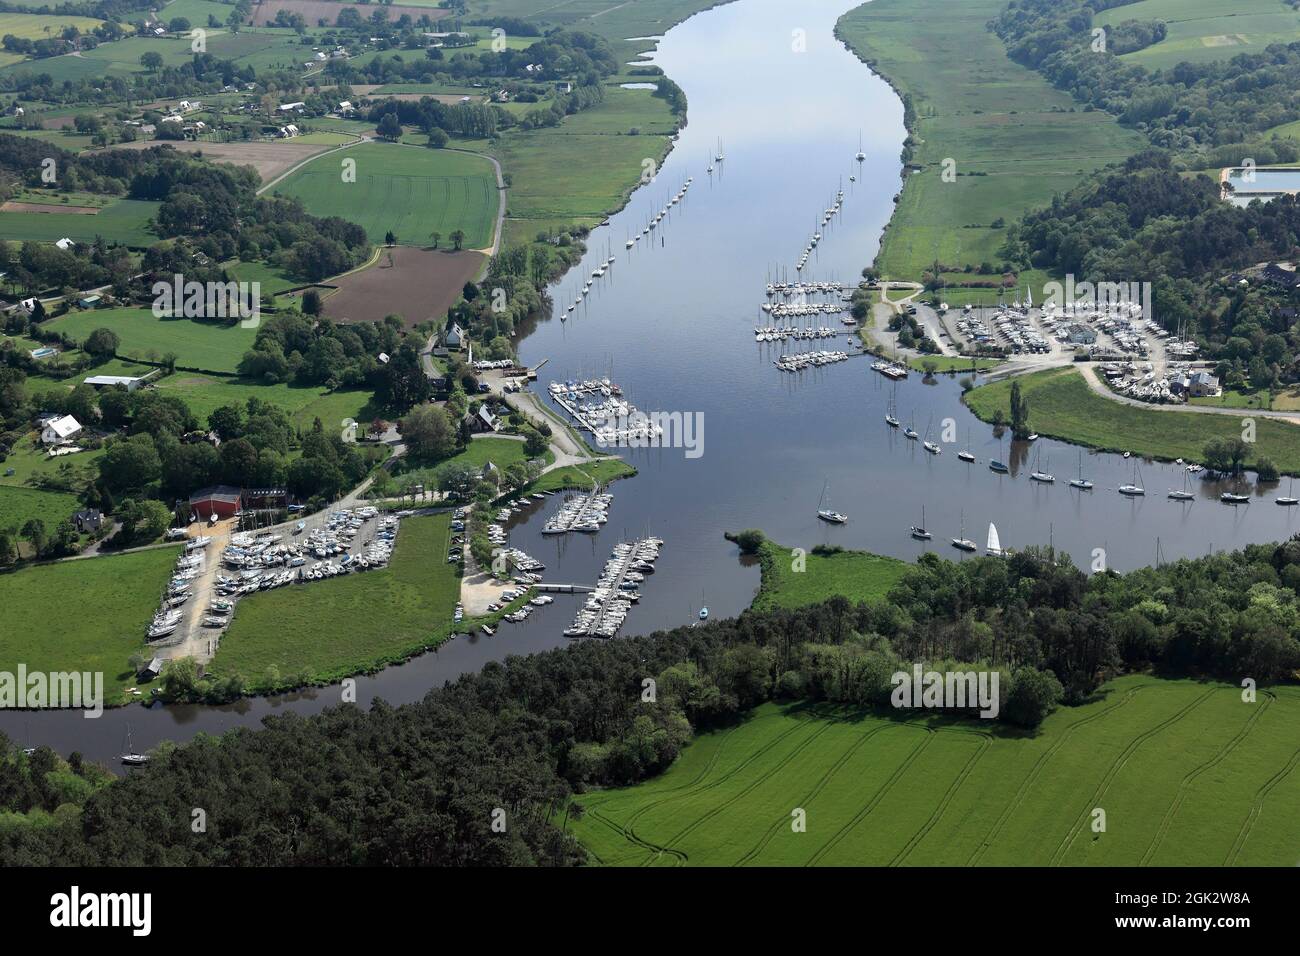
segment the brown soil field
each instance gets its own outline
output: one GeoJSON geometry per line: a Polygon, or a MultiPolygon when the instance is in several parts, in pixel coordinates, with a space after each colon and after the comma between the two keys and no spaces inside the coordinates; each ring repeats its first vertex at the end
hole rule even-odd
{"type": "Polygon", "coordinates": [[[96,215],[100,211],[99,207],[21,202],[9,200],[0,205],[0,211],[7,212],[50,213],[63,213],[81,215],[96,215]]]}
{"type": "Polygon", "coordinates": [[[447,252],[400,246],[381,250],[377,264],[333,282],[339,288],[323,300],[324,313],[335,321],[380,321],[389,314],[401,315],[409,328],[431,318],[441,318],[457,299],[465,283],[473,277],[484,261],[484,255],[473,251],[447,252]]]}
{"type": "MultiPolygon", "coordinates": [[[[461,103],[462,95],[452,94],[406,93],[384,93],[382,94],[372,94],[368,97],[375,101],[391,99],[399,101],[417,102],[423,98],[428,97],[445,104],[454,105],[461,103]]],[[[477,103],[485,102],[487,98],[483,96],[472,96],[471,101],[477,103]]]]}
{"type": "MultiPolygon", "coordinates": [[[[330,25],[334,25],[338,14],[347,7],[357,10],[363,20],[368,20],[376,5],[369,5],[335,2],[331,0],[263,0],[253,8],[251,23],[257,27],[273,23],[280,10],[301,14],[309,26],[315,27],[320,18],[325,18],[330,25]]],[[[388,11],[390,22],[395,22],[404,14],[409,14],[416,23],[422,15],[428,15],[433,21],[449,14],[449,10],[433,7],[393,4],[382,8],[388,11]]]]}
{"type": "MultiPolygon", "coordinates": [[[[165,143],[181,151],[193,153],[201,152],[212,161],[251,166],[258,172],[264,185],[297,164],[332,147],[321,144],[307,144],[292,142],[243,142],[217,143],[186,141],[169,141],[165,143]]],[[[158,141],[139,141],[114,147],[141,149],[164,144],[158,141]]]]}

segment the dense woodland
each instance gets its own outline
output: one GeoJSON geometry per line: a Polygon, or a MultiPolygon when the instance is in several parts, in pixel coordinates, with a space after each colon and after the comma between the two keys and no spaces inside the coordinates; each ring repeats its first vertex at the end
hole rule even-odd
{"type": "Polygon", "coordinates": [[[582,808],[583,791],[632,782],[665,770],[695,733],[731,724],[764,700],[822,702],[887,712],[892,673],[919,659],[938,669],[976,665],[999,668],[1003,733],[1034,727],[1056,705],[1086,702],[1106,678],[1124,670],[1276,682],[1300,668],[1300,539],[1119,575],[1107,572],[1085,576],[1064,560],[1033,552],[955,564],[927,555],[879,604],[855,606],[843,598],[795,611],[748,612],[735,619],[629,639],[578,642],[558,650],[492,663],[409,706],[340,707],[314,717],[272,717],[264,727],[162,748],[150,766],[108,786],[74,755],[66,767],[44,749],[29,758],[12,749],[0,763],[0,860],[0,864],[435,865],[571,865],[583,860],[581,849],[555,825],[582,808]],[[207,810],[207,834],[196,836],[189,827],[194,806],[207,810]],[[491,830],[496,808],[506,810],[506,833],[491,830]],[[647,677],[655,680],[654,701],[644,699],[647,677]]]}

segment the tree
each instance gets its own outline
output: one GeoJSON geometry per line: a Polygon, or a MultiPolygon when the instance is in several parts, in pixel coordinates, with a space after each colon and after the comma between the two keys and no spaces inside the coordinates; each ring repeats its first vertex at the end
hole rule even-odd
{"type": "Polygon", "coordinates": [[[149,51],[142,54],[139,58],[139,63],[150,73],[156,73],[162,66],[164,61],[162,55],[155,51],[149,51]]]}
{"type": "Polygon", "coordinates": [[[397,240],[395,234],[391,229],[385,233],[385,244],[389,246],[394,246],[397,240]]]}
{"type": "Polygon", "coordinates": [[[402,135],[403,131],[400,121],[395,113],[385,113],[381,118],[377,126],[377,132],[380,137],[390,141],[397,141],[402,135]]]}
{"type": "Polygon", "coordinates": [[[437,250],[442,237],[441,233],[437,231],[432,231],[430,235],[431,244],[433,249],[437,250]]]}
{"type": "Polygon", "coordinates": [[[102,327],[94,330],[88,335],[83,344],[83,349],[99,362],[112,357],[120,345],[120,338],[113,329],[102,327]]]}
{"type": "Polygon", "coordinates": [[[415,406],[399,424],[399,430],[413,458],[424,461],[436,461],[450,456],[456,449],[456,429],[444,409],[427,404],[415,406]]]}
{"type": "Polygon", "coordinates": [[[208,427],[224,442],[235,438],[243,434],[246,427],[243,408],[237,403],[230,403],[216,409],[208,415],[208,427]]]}
{"type": "Polygon", "coordinates": [[[460,250],[465,239],[465,235],[464,231],[460,229],[455,229],[450,235],[455,250],[460,250]]]}
{"type": "Polygon", "coordinates": [[[322,302],[319,292],[314,289],[309,289],[303,294],[301,306],[302,312],[306,315],[318,316],[321,312],[322,302]]]}
{"type": "Polygon", "coordinates": [[[534,429],[529,428],[525,432],[525,440],[524,445],[526,455],[530,458],[538,458],[544,455],[549,446],[547,438],[534,429]]]}
{"type": "Polygon", "coordinates": [[[429,147],[441,149],[445,147],[449,141],[449,137],[447,133],[440,128],[435,127],[429,132],[428,143],[429,147]]]}
{"type": "Polygon", "coordinates": [[[48,532],[44,523],[40,518],[31,518],[22,526],[21,535],[31,544],[33,551],[37,557],[43,556],[48,546],[48,532]]]}
{"type": "Polygon", "coordinates": [[[161,462],[151,436],[147,434],[138,434],[128,438],[110,442],[99,462],[100,476],[109,491],[118,492],[141,489],[159,478],[161,471],[161,462]]]}

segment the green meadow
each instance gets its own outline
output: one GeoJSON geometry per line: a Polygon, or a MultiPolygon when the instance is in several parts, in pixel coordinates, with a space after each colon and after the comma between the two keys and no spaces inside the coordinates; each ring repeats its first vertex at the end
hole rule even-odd
{"type": "Polygon", "coordinates": [[[1164,21],[1168,27],[1165,39],[1149,47],[1123,55],[1124,60],[1153,70],[1170,68],[1180,62],[1202,63],[1229,59],[1242,53],[1259,54],[1272,43],[1289,43],[1300,40],[1300,12],[1279,0],[1235,0],[1231,4],[1219,0],[1142,0],[1136,3],[1112,8],[1096,15],[1095,22],[1100,25],[1111,25],[1130,19],[1164,21]]]}
{"type": "Polygon", "coordinates": [[[444,243],[450,245],[449,235],[458,228],[465,233],[464,248],[484,248],[491,245],[498,205],[498,191],[493,167],[481,157],[456,151],[409,147],[396,144],[366,143],[347,150],[327,154],[311,162],[277,184],[272,191],[301,198],[311,213],[318,216],[341,216],[364,227],[372,243],[383,243],[386,231],[393,231],[402,245],[428,246],[431,232],[440,231],[444,243]],[[346,159],[356,160],[355,182],[344,182],[342,163],[346,159]]]}
{"type": "MultiPolygon", "coordinates": [[[[27,568],[0,576],[0,607],[4,608],[5,627],[0,630],[0,661],[25,663],[30,670],[104,672],[106,702],[124,703],[123,690],[136,682],[127,661],[135,653],[147,653],[144,634],[175,561],[179,549],[166,547],[119,555],[59,562],[27,568]]],[[[9,489],[0,489],[0,502],[7,496],[9,489]]]]}
{"type": "Polygon", "coordinates": [[[947,267],[998,261],[1005,233],[992,225],[999,217],[1010,223],[1030,209],[1042,206],[1096,168],[1123,159],[1138,148],[1142,138],[1103,113],[1077,111],[1071,98],[1034,72],[1009,60],[999,39],[984,26],[1005,7],[1004,0],[876,0],[852,10],[840,20],[836,31],[860,57],[912,98],[916,116],[914,165],[920,167],[908,176],[875,264],[891,278],[917,279],[937,259],[947,267]],[[945,160],[951,160],[955,178],[944,182],[945,160]]]}
{"type": "Polygon", "coordinates": [[[233,620],[208,671],[217,675],[242,674],[251,690],[262,691],[296,684],[299,677],[324,683],[393,663],[445,641],[452,631],[453,610],[459,597],[460,567],[445,560],[450,537],[449,514],[403,519],[389,567],[254,594],[240,601],[233,620]]]}
{"type": "Polygon", "coordinates": [[[990,722],[916,715],[891,719],[819,707],[764,705],[736,727],[697,737],[665,774],[632,787],[577,796],[582,812],[566,816],[566,826],[586,846],[594,864],[630,866],[897,866],[1140,866],[1295,866],[1300,858],[1300,746],[1292,729],[1300,718],[1300,688],[1262,690],[1256,703],[1244,703],[1238,687],[1132,676],[1110,682],[1086,705],[1054,711],[1035,734],[1020,733],[990,722]],[[1094,809],[1105,811],[1105,832],[1093,832],[1094,809]],[[791,826],[796,807],[806,813],[803,833],[791,826]]]}
{"type": "MultiPolygon", "coordinates": [[[[0,486],[0,529],[18,533],[30,519],[40,519],[50,534],[82,506],[77,496],[63,492],[43,490],[6,483],[0,486]]],[[[0,463],[0,472],[11,466],[7,463],[0,463]]]]}
{"type": "Polygon", "coordinates": [[[256,333],[255,329],[245,328],[238,322],[232,325],[181,318],[156,318],[149,309],[135,308],[75,310],[47,323],[47,328],[64,333],[80,343],[95,329],[106,327],[116,332],[122,341],[116,353],[120,359],[145,359],[156,362],[169,352],[176,355],[178,365],[232,373],[246,350],[251,349],[256,333]]]}
{"type": "Polygon", "coordinates": [[[158,238],[150,231],[149,222],[155,214],[159,203],[143,200],[118,199],[112,202],[96,213],[89,215],[60,212],[0,212],[0,234],[12,240],[56,241],[65,237],[84,242],[90,242],[101,235],[105,240],[142,248],[157,242],[158,238]]]}
{"type": "Polygon", "coordinates": [[[842,551],[825,555],[801,552],[765,540],[760,550],[761,586],[751,606],[757,610],[779,608],[794,608],[821,603],[834,597],[843,596],[854,602],[877,600],[884,597],[907,570],[907,562],[862,551],[842,551]]]}
{"type": "MultiPolygon", "coordinates": [[[[1204,456],[1204,445],[1213,438],[1241,438],[1242,419],[1232,415],[1140,408],[1109,399],[1092,391],[1076,369],[1064,367],[1017,377],[1029,408],[1028,421],[1032,429],[1040,434],[1107,451],[1130,451],[1141,456],[1170,460],[1181,458],[1199,462],[1204,456]]],[[[1281,470],[1293,474],[1300,473],[1300,426],[1269,418],[1256,418],[1256,440],[1247,466],[1261,457],[1269,457],[1281,470]]],[[[1010,421],[1009,404],[1012,380],[1002,380],[977,387],[963,396],[963,400],[979,418],[990,422],[1000,408],[1006,421],[1010,421]]]]}

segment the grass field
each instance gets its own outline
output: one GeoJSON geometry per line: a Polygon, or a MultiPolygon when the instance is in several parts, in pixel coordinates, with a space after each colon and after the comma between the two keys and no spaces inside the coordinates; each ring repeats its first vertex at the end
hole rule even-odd
{"type": "Polygon", "coordinates": [[[274,666],[282,677],[274,686],[287,686],[295,675],[307,674],[312,682],[328,682],[405,659],[415,653],[443,642],[452,631],[452,614],[459,595],[459,566],[446,562],[450,517],[446,514],[406,519],[401,524],[394,554],[388,568],[253,595],[239,602],[233,621],[209,669],[216,674],[240,673],[248,681],[250,690],[263,691],[274,689],[267,672],[274,666]]]}
{"type": "Polygon", "coordinates": [[[105,21],[81,16],[47,15],[17,13],[0,13],[0,36],[13,35],[22,39],[39,40],[51,37],[57,38],[64,28],[74,26],[83,33],[90,32],[105,21]]]}
{"type": "MultiPolygon", "coordinates": [[[[523,441],[501,437],[485,437],[473,439],[463,451],[434,465],[413,468],[402,472],[398,477],[399,484],[405,487],[419,482],[427,488],[436,488],[441,474],[449,468],[466,466],[481,470],[490,460],[502,472],[512,464],[526,460],[523,441]]],[[[550,460],[554,457],[548,450],[546,458],[550,460]]]]}
{"type": "Polygon", "coordinates": [[[1211,866],[1228,865],[1295,866],[1300,860],[1300,747],[1291,729],[1300,718],[1300,689],[1283,686],[1246,705],[1237,687],[1126,676],[1103,687],[1098,701],[1053,712],[1035,735],[1018,734],[987,722],[919,718],[894,720],[809,707],[764,705],[737,727],[698,737],[664,775],[630,788],[580,795],[583,815],[567,825],[590,851],[593,863],[631,866],[676,865],[1211,866]],[[1106,811],[1106,832],[1092,831],[1094,807],[1106,811]],[[793,832],[792,810],[806,812],[806,832],[793,832]]]}
{"type": "Polygon", "coordinates": [[[861,551],[847,551],[825,556],[809,553],[798,556],[790,549],[765,540],[760,552],[761,583],[759,592],[751,606],[755,609],[793,608],[820,603],[836,596],[844,596],[855,602],[876,600],[883,597],[904,574],[908,566],[905,562],[861,551]]]}
{"type": "Polygon", "coordinates": [[[889,277],[915,279],[937,259],[948,266],[997,262],[1005,232],[990,225],[1000,217],[1010,222],[1068,189],[1094,168],[1122,159],[1137,149],[1143,139],[1104,114],[1077,112],[1069,95],[1052,87],[1043,77],[1007,59],[1002,42],[984,26],[1006,6],[1004,0],[876,0],[852,10],[839,21],[837,31],[856,53],[913,99],[919,141],[912,161],[922,168],[908,176],[876,263],[889,277]],[[955,162],[956,180],[942,181],[945,159],[955,162]]]}
{"type": "Polygon", "coordinates": [[[169,352],[176,353],[178,365],[232,373],[245,351],[252,347],[256,331],[237,322],[233,325],[187,319],[158,319],[148,309],[130,308],[73,310],[66,315],[46,323],[49,329],[65,333],[80,342],[98,327],[112,328],[121,340],[117,355],[122,359],[141,358],[156,361],[169,352]]]}
{"type": "Polygon", "coordinates": [[[621,460],[604,460],[581,466],[566,466],[549,471],[527,487],[525,491],[551,491],[567,489],[589,489],[593,483],[606,485],[615,480],[637,474],[637,469],[621,460]]]}
{"type": "Polygon", "coordinates": [[[1169,68],[1180,62],[1202,63],[1230,58],[1243,53],[1259,54],[1270,44],[1300,41],[1300,13],[1279,0],[1236,0],[1230,4],[1215,0],[1141,0],[1135,3],[1100,12],[1094,19],[1098,25],[1109,25],[1131,19],[1164,21],[1167,26],[1167,37],[1157,44],[1125,55],[1121,59],[1155,70],[1169,68]]]}
{"type": "Polygon", "coordinates": [[[38,434],[34,431],[15,442],[9,454],[0,465],[0,486],[24,486],[34,480],[45,478],[59,481],[59,487],[83,487],[89,481],[97,478],[96,463],[102,454],[102,450],[86,450],[76,454],[50,458],[40,443],[38,434]],[[11,469],[15,471],[13,475],[3,474],[11,469]]]}
{"type": "MultiPolygon", "coordinates": [[[[1108,451],[1127,451],[1158,459],[1201,461],[1209,439],[1242,437],[1242,420],[1236,416],[1194,412],[1149,410],[1113,401],[1093,392],[1076,369],[1064,368],[1017,377],[1029,407],[1029,425],[1040,434],[1108,451]]],[[[1257,436],[1248,465],[1259,457],[1269,457],[1285,473],[1300,474],[1300,427],[1264,417],[1256,420],[1257,436]]],[[[963,400],[982,420],[991,421],[996,410],[1001,409],[1009,421],[1010,380],[1004,380],[977,387],[964,395],[963,400]]]]}
{"type": "Polygon", "coordinates": [[[490,164],[479,157],[460,152],[374,143],[368,143],[314,160],[275,186],[273,192],[300,197],[315,216],[337,215],[364,226],[371,241],[382,244],[387,230],[392,230],[403,245],[428,246],[431,232],[440,231],[444,243],[450,246],[449,235],[458,228],[466,233],[464,248],[479,249],[491,245],[498,205],[495,174],[490,164]],[[356,182],[343,182],[341,162],[348,158],[356,160],[356,182]]]}
{"type": "Polygon", "coordinates": [[[157,242],[158,238],[149,231],[148,222],[155,215],[159,202],[121,199],[111,203],[93,215],[81,215],[73,213],[13,212],[0,212],[0,234],[11,240],[56,241],[64,237],[85,242],[93,241],[96,236],[102,236],[106,240],[142,248],[157,242]]]}
{"type": "MultiPolygon", "coordinates": [[[[127,662],[132,654],[146,652],[144,633],[177,555],[177,548],[159,548],[127,554],[54,563],[0,575],[0,607],[4,608],[5,627],[0,630],[0,658],[9,668],[22,661],[30,670],[103,672],[106,702],[125,703],[122,691],[136,682],[127,662]]],[[[10,489],[0,489],[0,499],[8,495],[10,489]]]]}
{"type": "MultiPolygon", "coordinates": [[[[53,534],[54,530],[82,506],[76,495],[19,486],[7,483],[0,486],[0,528],[18,532],[30,519],[37,518],[44,523],[48,532],[53,534]]],[[[0,471],[9,467],[9,463],[0,463],[0,471]]]]}

